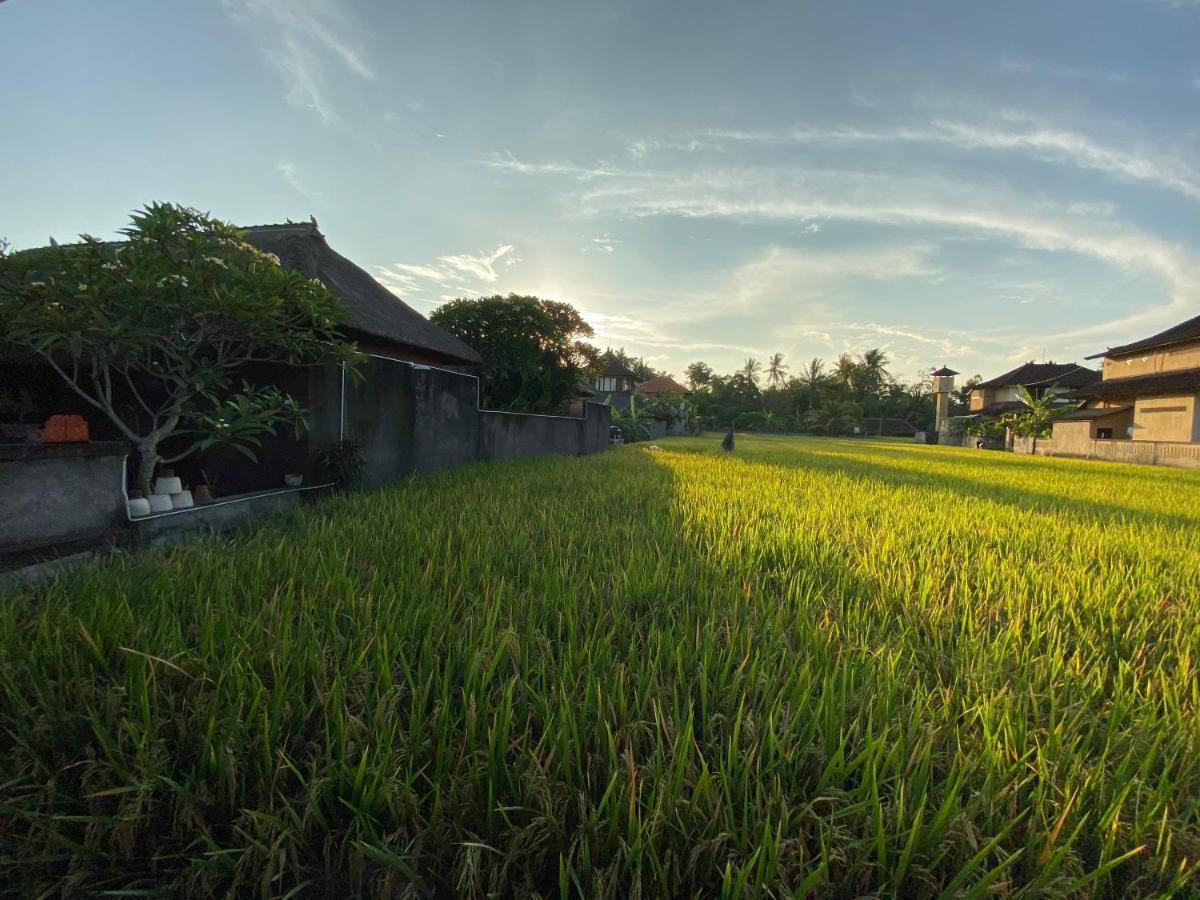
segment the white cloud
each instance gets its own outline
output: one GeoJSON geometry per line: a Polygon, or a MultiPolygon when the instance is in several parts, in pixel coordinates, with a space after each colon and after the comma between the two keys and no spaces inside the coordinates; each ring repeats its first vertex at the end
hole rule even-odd
{"type": "Polygon", "coordinates": [[[472,276],[486,282],[495,282],[499,276],[495,269],[496,263],[513,252],[513,246],[508,244],[502,244],[490,253],[449,255],[439,257],[439,261],[447,266],[456,273],[461,273],[472,276]]]}
{"type": "Polygon", "coordinates": [[[295,191],[314,203],[325,203],[325,197],[321,192],[313,189],[302,175],[297,164],[290,161],[283,161],[278,164],[277,169],[288,185],[295,191]]]}
{"type": "Polygon", "coordinates": [[[501,274],[496,267],[502,264],[506,269],[522,262],[515,252],[512,244],[500,244],[491,252],[450,254],[440,256],[431,264],[413,264],[398,262],[385,266],[375,266],[376,279],[390,289],[400,294],[421,295],[438,288],[454,293],[440,295],[443,299],[464,296],[480,296],[484,293],[479,289],[497,281],[501,274]]]}
{"type": "Polygon", "coordinates": [[[251,30],[259,42],[265,56],[284,76],[288,89],[287,98],[290,103],[313,109],[326,125],[338,121],[338,116],[328,96],[327,71],[328,61],[362,79],[374,80],[376,76],[367,61],[365,53],[350,36],[353,27],[341,4],[332,0],[222,0],[222,4],[234,20],[251,30]]]}
{"type": "Polygon", "coordinates": [[[1200,174],[1178,159],[1110,147],[1082,134],[1058,128],[1033,126],[1020,130],[938,119],[925,126],[882,129],[866,129],[850,127],[818,128],[802,127],[781,131],[716,130],[707,132],[709,137],[745,143],[833,145],[922,143],[970,151],[1009,151],[1023,153],[1043,161],[1060,162],[1134,181],[1144,182],[1179,193],[1193,200],[1200,200],[1200,174]]]}
{"type": "Polygon", "coordinates": [[[1006,58],[1001,61],[999,66],[1000,70],[1007,73],[1025,76],[1058,78],[1064,80],[1119,84],[1130,81],[1130,77],[1127,73],[1106,69],[1096,69],[1076,67],[1054,63],[1024,59],[1006,58]]]}
{"type": "Polygon", "coordinates": [[[563,175],[585,180],[623,175],[630,176],[635,174],[618,168],[601,165],[589,166],[582,166],[564,162],[529,162],[520,160],[510,153],[495,153],[477,162],[482,165],[505,172],[527,175],[563,175]]]}

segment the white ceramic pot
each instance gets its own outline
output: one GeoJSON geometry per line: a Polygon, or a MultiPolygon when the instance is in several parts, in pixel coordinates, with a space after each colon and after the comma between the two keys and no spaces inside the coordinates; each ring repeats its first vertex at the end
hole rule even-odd
{"type": "Polygon", "coordinates": [[[182,480],[178,477],[161,477],[156,480],[154,487],[154,494],[160,494],[172,495],[182,491],[182,480]]]}
{"type": "Polygon", "coordinates": [[[172,508],[177,509],[193,508],[193,499],[190,490],[182,490],[171,495],[172,508]]]}
{"type": "Polygon", "coordinates": [[[156,513],[170,511],[173,507],[171,495],[167,494],[153,493],[147,500],[150,507],[150,511],[156,513]]]}
{"type": "Polygon", "coordinates": [[[148,515],[151,511],[151,506],[149,501],[143,497],[131,498],[128,501],[128,510],[131,517],[136,517],[148,515]]]}
{"type": "Polygon", "coordinates": [[[285,474],[284,479],[285,485],[289,487],[294,488],[301,486],[304,477],[300,474],[285,474]]]}

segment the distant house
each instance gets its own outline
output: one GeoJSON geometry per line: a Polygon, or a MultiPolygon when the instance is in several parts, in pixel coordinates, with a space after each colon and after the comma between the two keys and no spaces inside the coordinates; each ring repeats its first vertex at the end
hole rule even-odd
{"type": "Polygon", "coordinates": [[[615,409],[624,410],[629,409],[630,399],[635,395],[638,386],[635,373],[613,354],[607,353],[601,359],[602,369],[590,387],[600,395],[601,401],[608,401],[615,409]]]}
{"type": "Polygon", "coordinates": [[[1200,443],[1200,315],[1149,337],[1112,348],[1087,358],[1103,358],[1103,376],[1101,380],[1074,390],[1070,396],[1080,402],[1080,408],[1056,420],[1053,430],[1054,453],[1071,453],[1089,441],[1124,440],[1141,442],[1200,443]]]}
{"type": "Polygon", "coordinates": [[[689,396],[692,391],[680,384],[668,375],[655,377],[637,387],[638,396],[650,397],[657,394],[668,393],[677,394],[681,396],[689,396]]]}
{"type": "Polygon", "coordinates": [[[1070,406],[1075,402],[1065,396],[1073,390],[1086,387],[1099,381],[1101,377],[1100,373],[1074,363],[1061,364],[1028,362],[1008,372],[972,387],[968,415],[992,419],[1022,408],[1020,388],[1024,388],[1036,399],[1041,399],[1049,393],[1063,400],[1055,405],[1070,406]]]}

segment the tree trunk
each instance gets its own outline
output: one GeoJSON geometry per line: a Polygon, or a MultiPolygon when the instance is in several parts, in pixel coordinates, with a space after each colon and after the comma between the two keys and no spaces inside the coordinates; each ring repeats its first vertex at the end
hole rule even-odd
{"type": "Polygon", "coordinates": [[[148,498],[152,492],[152,487],[154,471],[159,459],[157,452],[157,440],[151,440],[139,444],[138,449],[140,462],[139,471],[139,484],[144,496],[148,498]]]}

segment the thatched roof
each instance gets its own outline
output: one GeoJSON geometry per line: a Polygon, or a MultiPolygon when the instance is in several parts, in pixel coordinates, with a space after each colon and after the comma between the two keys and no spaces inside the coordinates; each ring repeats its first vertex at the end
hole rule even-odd
{"type": "Polygon", "coordinates": [[[284,266],[318,279],[339,297],[348,313],[346,325],[348,331],[395,344],[400,351],[409,350],[452,364],[480,364],[480,355],[456,337],[432,323],[401,300],[364,270],[330,248],[315,222],[254,226],[245,229],[245,240],[262,251],[276,254],[284,266]]]}

